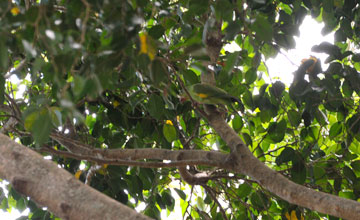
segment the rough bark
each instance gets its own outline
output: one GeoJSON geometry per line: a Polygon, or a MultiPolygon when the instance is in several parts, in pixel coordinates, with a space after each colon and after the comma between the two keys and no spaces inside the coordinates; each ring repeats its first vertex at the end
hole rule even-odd
{"type": "Polygon", "coordinates": [[[289,202],[316,211],[338,217],[345,219],[360,219],[360,203],[353,200],[346,199],[326,193],[316,191],[295,183],[289,180],[282,175],[268,167],[256,158],[242,141],[236,132],[225,122],[217,111],[208,108],[206,112],[211,112],[208,118],[210,124],[232,150],[231,156],[232,168],[234,172],[245,174],[257,181],[260,185],[276,195],[289,202]]]}
{"type": "Polygon", "coordinates": [[[41,155],[13,141],[7,136],[0,134],[0,178],[8,180],[17,191],[22,194],[28,196],[39,205],[43,207],[47,207],[52,213],[63,219],[75,220],[88,219],[92,219],[96,220],[101,219],[151,219],[138,213],[132,209],[110,198],[77,180],[69,173],[52,162],[48,160],[43,159],[41,155]]]}

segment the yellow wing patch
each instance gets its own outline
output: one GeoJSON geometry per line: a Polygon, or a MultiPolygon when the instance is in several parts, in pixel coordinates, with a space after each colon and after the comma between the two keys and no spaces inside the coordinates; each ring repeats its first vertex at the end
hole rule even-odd
{"type": "MultiPolygon", "coordinates": [[[[298,220],[297,215],[296,217],[296,212],[297,211],[293,210],[291,212],[291,216],[288,211],[287,213],[286,211],[285,215],[286,219],[289,220],[298,220]]],[[[301,214],[301,220],[304,220],[304,218],[301,214]]]]}
{"type": "Polygon", "coordinates": [[[209,96],[206,94],[202,93],[198,93],[197,96],[199,96],[201,98],[206,98],[209,96]]]}

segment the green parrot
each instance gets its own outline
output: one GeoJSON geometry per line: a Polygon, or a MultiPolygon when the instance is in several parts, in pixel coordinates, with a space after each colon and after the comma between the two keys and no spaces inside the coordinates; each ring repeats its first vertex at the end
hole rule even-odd
{"type": "Polygon", "coordinates": [[[236,97],[230,95],[225,91],[215,86],[209,84],[201,83],[197,83],[187,87],[187,89],[191,96],[193,100],[199,103],[204,104],[208,104],[215,105],[220,104],[229,106],[236,112],[237,112],[233,105],[231,104],[234,102],[238,102],[240,109],[241,113],[242,112],[244,111],[244,107],[240,99],[236,97]]]}

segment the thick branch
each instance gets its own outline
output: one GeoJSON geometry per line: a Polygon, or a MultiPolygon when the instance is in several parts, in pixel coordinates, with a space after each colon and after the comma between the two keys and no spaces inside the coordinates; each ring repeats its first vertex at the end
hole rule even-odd
{"type": "Polygon", "coordinates": [[[63,219],[150,219],[150,218],[137,213],[129,207],[125,206],[84,184],[74,178],[71,174],[64,170],[57,167],[57,165],[48,160],[44,160],[40,155],[21,145],[16,143],[6,136],[1,134],[0,135],[0,178],[8,180],[17,191],[22,194],[30,197],[38,204],[46,207],[57,216],[63,219]]]}
{"type": "Polygon", "coordinates": [[[271,169],[261,162],[251,153],[246,145],[242,141],[238,135],[220,116],[214,109],[208,109],[208,113],[211,111],[211,115],[207,118],[210,124],[232,150],[233,171],[247,175],[255,180],[265,188],[288,202],[320,212],[346,219],[360,219],[360,203],[352,200],[342,198],[325,193],[316,191],[295,183],[289,180],[282,175],[271,169]]]}

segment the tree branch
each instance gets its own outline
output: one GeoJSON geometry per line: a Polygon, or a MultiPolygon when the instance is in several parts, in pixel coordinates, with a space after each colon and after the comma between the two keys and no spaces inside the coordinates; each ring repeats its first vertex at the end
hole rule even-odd
{"type": "Polygon", "coordinates": [[[112,199],[75,179],[72,175],[63,169],[59,169],[53,162],[43,159],[42,156],[27,148],[13,141],[7,136],[0,134],[0,177],[9,181],[17,192],[30,197],[39,205],[46,207],[54,214],[63,219],[129,219],[151,219],[134,211],[134,210],[112,199]]]}
{"type": "Polygon", "coordinates": [[[177,166],[183,167],[189,165],[198,165],[213,166],[217,166],[220,164],[216,161],[202,160],[189,160],[171,161],[167,163],[165,162],[149,162],[137,161],[130,159],[126,160],[122,159],[117,159],[103,158],[99,153],[97,156],[93,156],[71,153],[73,152],[62,151],[56,150],[52,148],[46,147],[48,148],[43,148],[39,151],[48,152],[53,154],[75,159],[80,160],[85,160],[95,162],[99,164],[119,165],[132,166],[136,166],[148,168],[152,168],[175,167],[179,167],[177,166]]]}
{"type": "Polygon", "coordinates": [[[316,211],[345,219],[360,219],[360,203],[352,200],[346,199],[326,193],[316,191],[295,183],[289,180],[282,175],[268,167],[260,161],[251,153],[246,145],[242,141],[235,131],[222,119],[216,109],[207,108],[207,112],[210,112],[209,117],[207,118],[210,124],[232,150],[231,157],[233,167],[231,169],[232,171],[245,174],[257,181],[260,185],[276,195],[289,202],[316,211]]]}
{"type": "MultiPolygon", "coordinates": [[[[124,149],[104,149],[94,148],[90,146],[79,141],[76,141],[66,137],[64,135],[56,133],[57,134],[52,133],[50,136],[64,145],[65,148],[69,148],[68,150],[77,155],[81,154],[80,155],[85,157],[88,156],[100,159],[113,159],[138,160],[147,159],[162,160],[179,161],[179,157],[182,160],[189,160],[210,161],[220,167],[225,168],[230,166],[225,163],[226,159],[228,158],[228,154],[223,153],[215,151],[191,150],[172,150],[153,148],[124,149]],[[73,151],[69,150],[72,149],[73,151]]],[[[55,153],[59,151],[53,152],[55,153]]]]}

